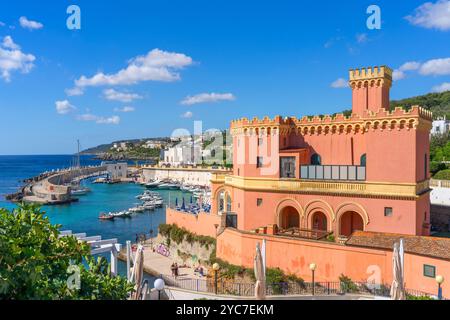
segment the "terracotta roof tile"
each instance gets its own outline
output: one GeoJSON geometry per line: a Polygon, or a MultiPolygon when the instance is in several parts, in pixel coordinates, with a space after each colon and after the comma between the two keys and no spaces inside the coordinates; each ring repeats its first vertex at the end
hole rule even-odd
{"type": "Polygon", "coordinates": [[[404,240],[404,248],[405,252],[424,256],[428,256],[446,260],[450,260],[450,239],[446,238],[405,235],[399,234],[356,231],[352,235],[346,242],[346,245],[353,246],[372,248],[391,250],[393,250],[394,243],[399,241],[402,237],[404,240]]]}

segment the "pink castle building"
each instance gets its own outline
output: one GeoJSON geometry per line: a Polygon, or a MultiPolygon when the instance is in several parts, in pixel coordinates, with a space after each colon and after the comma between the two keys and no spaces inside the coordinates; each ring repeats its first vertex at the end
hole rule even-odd
{"type": "Polygon", "coordinates": [[[398,233],[412,235],[428,235],[430,231],[429,168],[429,134],[433,115],[428,111],[415,106],[408,111],[400,109],[389,111],[389,93],[392,83],[392,70],[385,66],[373,68],[350,70],[350,86],[352,90],[352,114],[349,118],[342,115],[308,118],[280,117],[249,120],[245,118],[231,122],[231,132],[233,136],[233,175],[226,177],[223,183],[213,183],[215,199],[213,210],[226,212],[234,217],[237,229],[248,230],[274,224],[280,229],[291,229],[318,230],[332,232],[337,236],[347,237],[357,230],[398,233]]]}

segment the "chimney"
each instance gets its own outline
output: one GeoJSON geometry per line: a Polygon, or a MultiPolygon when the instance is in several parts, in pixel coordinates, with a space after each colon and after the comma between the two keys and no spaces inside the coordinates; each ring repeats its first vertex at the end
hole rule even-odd
{"type": "Polygon", "coordinates": [[[392,85],[392,69],[386,66],[382,66],[380,67],[355,69],[350,70],[349,75],[349,84],[352,89],[352,113],[363,116],[368,111],[376,112],[380,109],[389,110],[390,106],[389,92],[392,85]]]}

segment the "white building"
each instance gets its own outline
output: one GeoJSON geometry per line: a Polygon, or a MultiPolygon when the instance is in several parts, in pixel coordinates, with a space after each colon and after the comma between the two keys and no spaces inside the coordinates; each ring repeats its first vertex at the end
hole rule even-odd
{"type": "Polygon", "coordinates": [[[191,142],[182,142],[164,151],[164,154],[162,163],[167,165],[174,166],[187,165],[202,164],[202,149],[200,144],[196,144],[191,142]]]}
{"type": "Polygon", "coordinates": [[[113,163],[115,162],[103,162],[102,161],[101,166],[105,166],[108,173],[109,179],[114,180],[118,180],[123,178],[127,178],[128,166],[129,165],[125,162],[113,163]]]}
{"type": "Polygon", "coordinates": [[[450,130],[450,120],[447,120],[445,116],[441,119],[439,119],[432,122],[432,124],[431,135],[444,134],[448,133],[450,130]]]}

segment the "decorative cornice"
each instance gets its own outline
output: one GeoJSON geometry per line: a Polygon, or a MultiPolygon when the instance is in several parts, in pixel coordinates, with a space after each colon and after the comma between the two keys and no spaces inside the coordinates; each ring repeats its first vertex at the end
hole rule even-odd
{"type": "Polygon", "coordinates": [[[225,185],[248,191],[260,191],[289,193],[308,194],[316,194],[336,196],[352,196],[378,198],[403,199],[415,200],[425,193],[430,191],[429,184],[429,179],[415,184],[376,182],[355,182],[347,181],[343,182],[327,181],[317,181],[293,179],[286,180],[282,179],[258,178],[247,178],[229,175],[225,177],[225,185]]]}

